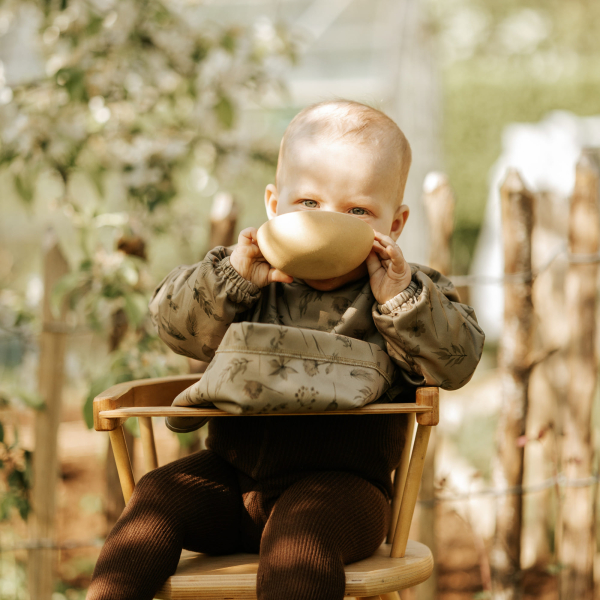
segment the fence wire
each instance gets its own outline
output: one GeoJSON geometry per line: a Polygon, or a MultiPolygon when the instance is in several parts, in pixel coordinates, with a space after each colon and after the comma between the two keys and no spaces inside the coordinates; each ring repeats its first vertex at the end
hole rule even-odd
{"type": "Polygon", "coordinates": [[[557,487],[564,488],[577,488],[590,487],[600,482],[600,475],[596,474],[585,478],[567,479],[564,474],[559,474],[555,476],[534,484],[528,485],[515,486],[503,489],[489,488],[462,493],[437,495],[431,500],[419,500],[419,504],[429,505],[438,504],[446,502],[465,501],[478,498],[489,497],[498,497],[510,495],[525,495],[530,493],[534,493],[557,487]]]}
{"type": "MultiPolygon", "coordinates": [[[[600,483],[600,474],[595,474],[585,478],[568,479],[564,474],[559,474],[535,484],[524,486],[515,486],[503,489],[487,488],[470,492],[450,494],[438,494],[432,499],[419,499],[417,503],[423,506],[432,506],[448,502],[458,502],[487,497],[499,497],[509,495],[524,495],[543,491],[557,487],[564,488],[579,488],[590,487],[600,483]]],[[[42,539],[34,539],[22,540],[0,548],[0,554],[22,550],[48,549],[59,550],[67,550],[84,548],[101,547],[105,540],[101,538],[78,540],[67,540],[59,543],[55,540],[44,538],[42,539]]]]}
{"type": "Polygon", "coordinates": [[[556,259],[564,255],[570,264],[592,264],[600,262],[600,253],[588,254],[580,254],[568,252],[567,245],[563,243],[542,266],[535,270],[523,271],[515,273],[507,273],[500,277],[481,275],[450,275],[448,277],[456,287],[460,287],[478,285],[501,285],[507,283],[528,283],[533,281],[552,266],[556,259]]]}

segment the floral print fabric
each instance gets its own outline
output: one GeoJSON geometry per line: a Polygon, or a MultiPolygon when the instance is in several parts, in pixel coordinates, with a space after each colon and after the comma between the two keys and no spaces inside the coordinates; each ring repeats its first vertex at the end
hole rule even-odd
{"type": "Polygon", "coordinates": [[[236,414],[253,414],[287,412],[313,412],[357,408],[376,400],[386,392],[394,379],[394,366],[387,354],[377,345],[340,335],[313,330],[269,324],[242,322],[230,326],[207,370],[198,382],[176,397],[173,406],[207,406],[213,404],[223,410],[236,414]]]}
{"type": "MultiPolygon", "coordinates": [[[[230,328],[241,336],[241,322],[278,325],[267,342],[273,341],[273,355],[262,359],[261,373],[266,379],[250,378],[245,356],[225,353],[210,369],[219,372],[223,368],[239,369],[234,381],[239,399],[251,395],[266,399],[266,385],[276,390],[293,376],[302,380],[300,386],[281,394],[272,391],[269,410],[280,404],[294,405],[297,392],[302,403],[306,402],[312,387],[324,396],[323,391],[312,383],[311,364],[287,362],[281,351],[292,328],[301,328],[329,334],[333,340],[338,336],[354,346],[355,340],[366,342],[379,348],[387,354],[396,367],[393,385],[385,395],[388,401],[412,386],[429,385],[451,390],[459,388],[469,381],[481,356],[484,338],[472,308],[460,303],[455,288],[448,279],[429,267],[413,264],[411,285],[403,292],[381,306],[375,301],[367,276],[330,292],[317,291],[298,279],[289,284],[273,283],[261,289],[240,276],[230,264],[229,257],[234,248],[216,247],[199,264],[175,268],[158,286],[150,303],[150,311],[161,338],[178,354],[211,362],[230,328]]],[[[348,378],[358,396],[365,383],[358,378],[348,378]]],[[[215,389],[210,386],[211,399],[200,399],[214,402],[215,389]]],[[[324,369],[313,364],[314,371],[324,369]]]]}

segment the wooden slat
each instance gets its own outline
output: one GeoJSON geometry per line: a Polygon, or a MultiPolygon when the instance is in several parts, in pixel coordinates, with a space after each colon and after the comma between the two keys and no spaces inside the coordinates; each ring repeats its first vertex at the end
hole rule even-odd
{"type": "Polygon", "coordinates": [[[125,382],[112,386],[95,397],[93,404],[94,425],[95,431],[109,431],[116,428],[120,423],[100,418],[100,412],[119,408],[123,406],[130,407],[136,406],[141,407],[169,406],[177,395],[200,379],[201,374],[188,374],[188,375],[136,380],[125,382]]]}
{"type": "Polygon", "coordinates": [[[388,544],[392,544],[400,512],[400,508],[402,504],[402,499],[405,487],[413,443],[415,420],[414,416],[410,416],[405,434],[405,441],[398,467],[396,468],[394,480],[394,495],[392,501],[392,511],[387,540],[388,544]]]}
{"type": "Polygon", "coordinates": [[[109,431],[110,440],[112,445],[122,490],[125,502],[127,504],[135,488],[135,483],[128,451],[123,431],[123,427],[121,426],[113,430],[109,431]]]}
{"type": "MultiPolygon", "coordinates": [[[[256,577],[259,555],[239,554],[217,557],[184,552],[180,561],[176,572],[155,595],[156,599],[189,600],[223,598],[256,599],[256,577]]],[[[416,585],[428,577],[433,567],[433,561],[429,548],[412,540],[408,542],[405,558],[389,558],[390,546],[385,544],[380,547],[372,557],[352,564],[345,567],[346,585],[346,595],[362,598],[376,596],[416,585]]]]}
{"type": "MultiPolygon", "coordinates": [[[[165,406],[167,407],[123,407],[111,410],[101,410],[99,416],[103,419],[120,419],[132,417],[149,417],[153,416],[162,417],[231,417],[240,416],[214,408],[198,408],[165,406]]],[[[274,413],[243,416],[301,416],[324,415],[402,414],[407,413],[425,413],[431,411],[431,407],[417,405],[413,403],[399,403],[395,404],[373,404],[357,409],[320,412],[286,413],[274,413]]]]}
{"type": "Polygon", "coordinates": [[[405,486],[400,513],[395,533],[394,534],[392,548],[392,558],[400,557],[404,556],[413,515],[416,504],[429,438],[432,426],[418,425],[405,486]]]}
{"type": "Polygon", "coordinates": [[[415,600],[429,600],[434,599],[438,596],[436,539],[436,509],[434,501],[434,491],[436,428],[439,422],[439,387],[421,387],[416,390],[416,404],[429,406],[433,408],[432,413],[416,415],[416,420],[419,426],[431,426],[428,447],[423,468],[423,473],[421,477],[420,498],[422,502],[419,513],[419,541],[429,547],[434,558],[434,568],[430,578],[418,587],[415,600]]]}
{"type": "Polygon", "coordinates": [[[140,431],[140,436],[142,443],[144,459],[144,463],[146,472],[156,469],[158,466],[158,461],[151,416],[138,418],[140,431]]]}
{"type": "Polygon", "coordinates": [[[185,374],[185,375],[135,380],[116,384],[102,392],[95,398],[100,399],[111,399],[115,400],[120,398],[132,390],[139,388],[150,388],[160,393],[161,388],[165,385],[176,384],[180,382],[184,385],[191,385],[201,377],[201,374],[185,374]]]}

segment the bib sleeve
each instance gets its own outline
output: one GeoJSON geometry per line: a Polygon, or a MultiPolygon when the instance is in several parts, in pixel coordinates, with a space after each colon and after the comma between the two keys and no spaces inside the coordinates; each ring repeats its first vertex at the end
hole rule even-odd
{"type": "Polygon", "coordinates": [[[210,361],[230,324],[255,304],[260,297],[261,291],[259,287],[239,275],[231,265],[229,257],[233,249],[218,247],[209,252],[203,260],[195,265],[177,267],[163,279],[154,292],[149,305],[150,314],[160,337],[174,352],[197,360],[210,361]]]}
{"type": "Polygon", "coordinates": [[[409,287],[383,305],[375,303],[373,307],[373,318],[377,328],[385,340],[389,355],[400,368],[403,377],[411,384],[437,386],[449,390],[459,389],[470,380],[481,357],[485,335],[479,326],[473,308],[460,303],[456,290],[450,280],[431,268],[419,265],[412,265],[412,278],[409,287]]]}

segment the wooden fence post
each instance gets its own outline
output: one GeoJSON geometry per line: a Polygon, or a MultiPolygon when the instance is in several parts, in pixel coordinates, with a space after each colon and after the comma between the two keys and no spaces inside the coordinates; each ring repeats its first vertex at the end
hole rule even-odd
{"type": "Polygon", "coordinates": [[[32,543],[43,546],[29,550],[28,563],[29,597],[36,600],[51,600],[54,581],[55,549],[51,547],[55,542],[56,485],[59,469],[57,439],[61,410],[61,399],[64,380],[64,360],[67,336],[64,310],[56,317],[52,314],[50,299],[53,287],[60,278],[69,272],[68,265],[53,234],[49,233],[44,245],[43,273],[44,281],[44,293],[42,309],[42,331],[40,337],[40,351],[38,381],[40,395],[45,404],[35,415],[35,448],[33,456],[32,514],[28,518],[29,532],[32,543]]]}
{"type": "Polygon", "coordinates": [[[446,175],[439,172],[432,172],[427,175],[424,184],[424,194],[423,199],[427,213],[430,235],[429,266],[445,275],[450,274],[451,266],[451,240],[454,227],[454,213],[455,201],[453,193],[446,175]]]}
{"type": "MultiPolygon", "coordinates": [[[[446,175],[438,172],[431,172],[425,178],[423,199],[429,225],[430,241],[429,266],[447,276],[451,270],[451,241],[453,229],[455,200],[446,175]]],[[[421,503],[419,509],[419,540],[430,548],[434,557],[434,569],[431,576],[416,588],[418,600],[434,600],[437,596],[436,526],[434,496],[435,457],[436,447],[436,428],[432,428],[421,482],[420,495],[421,503]]]]}
{"type": "MultiPolygon", "coordinates": [[[[531,264],[531,237],[533,226],[533,211],[534,197],[526,188],[517,171],[509,170],[501,188],[505,283],[504,292],[504,324],[500,347],[499,361],[502,392],[502,402],[497,431],[494,477],[495,486],[499,491],[522,486],[524,465],[524,446],[517,442],[525,435],[528,404],[528,388],[531,369],[530,365],[533,333],[533,317],[531,264]]],[[[519,492],[499,495],[497,503],[496,531],[491,553],[493,598],[505,600],[519,600],[523,593],[520,567],[522,515],[522,496],[519,492]]]]}
{"type": "MultiPolygon", "coordinates": [[[[569,382],[564,418],[562,457],[562,467],[567,480],[589,478],[593,471],[592,423],[591,418],[598,369],[595,344],[598,262],[582,263],[573,262],[569,267],[566,289],[566,304],[570,333],[568,354],[569,382]]],[[[593,600],[593,561],[595,545],[594,485],[582,487],[566,487],[562,503],[562,532],[558,559],[564,567],[560,574],[561,599],[593,600]]],[[[572,254],[596,254],[600,249],[599,173],[592,155],[584,152],[577,165],[575,185],[570,205],[569,224],[569,249],[572,254]]]]}

